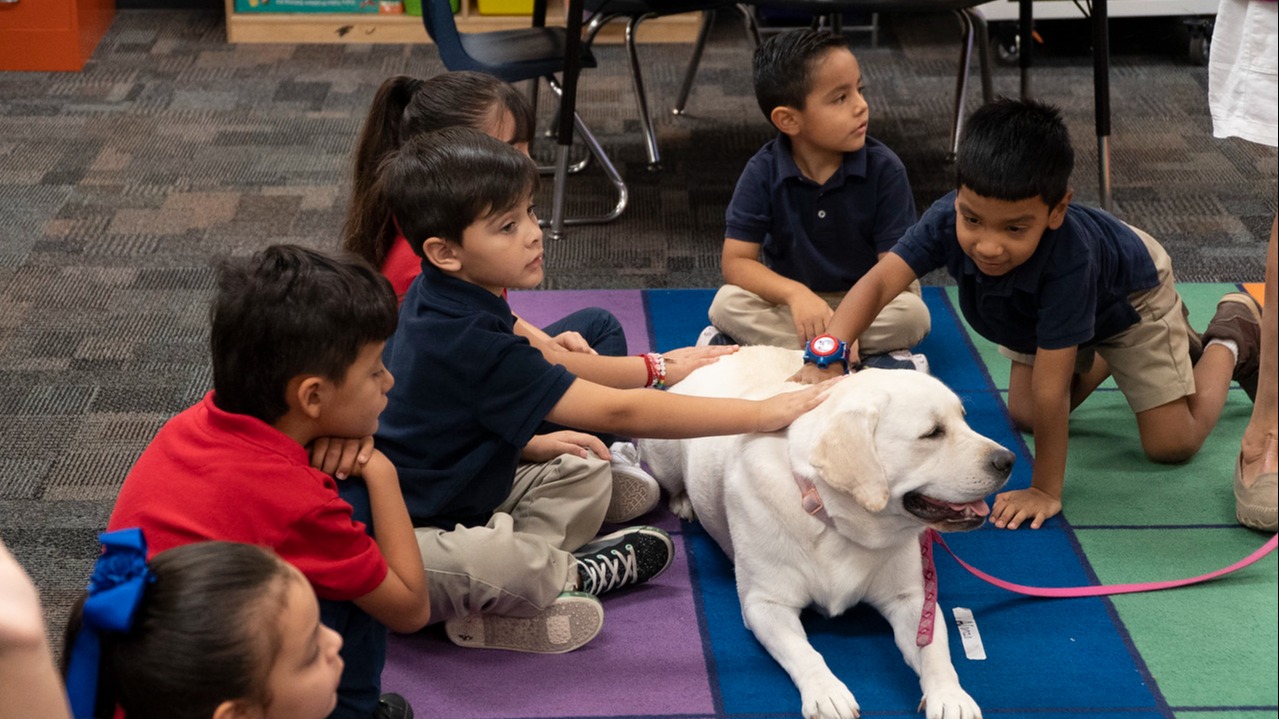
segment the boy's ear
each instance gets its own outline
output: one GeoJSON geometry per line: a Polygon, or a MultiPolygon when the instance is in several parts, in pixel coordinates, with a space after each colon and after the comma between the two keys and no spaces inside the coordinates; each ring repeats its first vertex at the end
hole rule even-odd
{"type": "Polygon", "coordinates": [[[440,237],[429,237],[423,244],[423,255],[433,265],[442,271],[455,272],[462,268],[462,263],[456,246],[440,237]]]}
{"type": "Polygon", "coordinates": [[[296,411],[312,419],[318,419],[322,404],[322,386],[324,381],[319,375],[311,375],[303,374],[293,377],[289,382],[286,389],[286,401],[291,411],[296,411]]]}
{"type": "Polygon", "coordinates": [[[1062,199],[1050,211],[1048,221],[1048,228],[1054,230],[1058,230],[1063,223],[1068,206],[1073,196],[1073,190],[1068,189],[1062,199]]]}
{"type": "Polygon", "coordinates": [[[262,714],[259,708],[242,699],[224,701],[218,705],[211,719],[255,719],[262,714]]]}
{"type": "Polygon", "coordinates": [[[802,124],[800,114],[795,108],[787,106],[774,107],[769,116],[774,125],[781,132],[789,136],[793,136],[798,133],[802,124]]]}

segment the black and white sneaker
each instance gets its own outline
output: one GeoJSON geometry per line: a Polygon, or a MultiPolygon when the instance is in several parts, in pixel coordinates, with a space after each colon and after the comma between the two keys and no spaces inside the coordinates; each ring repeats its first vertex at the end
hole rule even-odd
{"type": "Polygon", "coordinates": [[[673,556],[673,544],[668,534],[660,529],[648,526],[636,526],[602,536],[573,554],[577,560],[581,591],[597,596],[624,587],[646,582],[662,573],[671,563],[673,556]]]}

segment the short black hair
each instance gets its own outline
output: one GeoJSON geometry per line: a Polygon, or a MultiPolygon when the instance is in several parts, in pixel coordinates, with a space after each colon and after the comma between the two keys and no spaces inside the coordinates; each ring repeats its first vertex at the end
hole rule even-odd
{"type": "Polygon", "coordinates": [[[1017,100],[1001,97],[973,112],[966,122],[956,157],[956,187],[964,187],[980,196],[1007,201],[1018,201],[1038,196],[1048,207],[1055,207],[1068,192],[1074,157],[1069,134],[1057,107],[1031,100],[1017,100]]]}
{"type": "Polygon", "coordinates": [[[829,31],[803,28],[771,36],[757,47],[753,55],[753,80],[756,99],[763,114],[772,122],[771,115],[773,109],[784,106],[804,110],[806,96],[812,91],[812,70],[814,62],[833,49],[849,50],[848,41],[840,35],[829,31]]]}
{"type": "Polygon", "coordinates": [[[469,128],[455,127],[435,131],[412,138],[381,165],[378,183],[401,232],[419,256],[423,254],[423,243],[432,236],[460,244],[465,229],[477,220],[519,205],[536,192],[539,178],[536,166],[528,156],[513,147],[482,132],[469,128]]]}
{"type": "Polygon", "coordinates": [[[340,384],[363,348],[369,343],[385,341],[394,331],[398,318],[397,301],[388,281],[362,259],[350,253],[332,255],[293,245],[273,245],[247,258],[227,258],[219,268],[216,296],[211,309],[211,345],[215,404],[225,411],[252,416],[271,424],[288,412],[285,394],[289,380],[301,374],[314,374],[340,384]]]}

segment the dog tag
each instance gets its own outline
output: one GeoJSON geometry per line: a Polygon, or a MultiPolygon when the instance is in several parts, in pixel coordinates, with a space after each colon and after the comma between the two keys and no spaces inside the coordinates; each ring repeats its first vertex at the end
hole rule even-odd
{"type": "Polygon", "coordinates": [[[974,616],[971,610],[967,608],[953,607],[953,613],[966,656],[970,660],[983,660],[987,658],[974,616]]]}

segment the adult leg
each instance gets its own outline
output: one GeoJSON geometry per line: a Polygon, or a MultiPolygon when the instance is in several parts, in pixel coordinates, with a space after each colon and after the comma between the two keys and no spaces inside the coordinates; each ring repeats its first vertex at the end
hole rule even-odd
{"type": "Polygon", "coordinates": [[[1276,288],[1276,235],[1279,230],[1279,216],[1277,216],[1268,241],[1264,303],[1261,328],[1260,365],[1257,389],[1252,415],[1243,435],[1236,482],[1237,513],[1241,522],[1256,528],[1275,532],[1277,519],[1277,468],[1279,464],[1279,400],[1276,396],[1279,368],[1276,326],[1279,320],[1276,304],[1279,299],[1279,292],[1276,288]]]}

